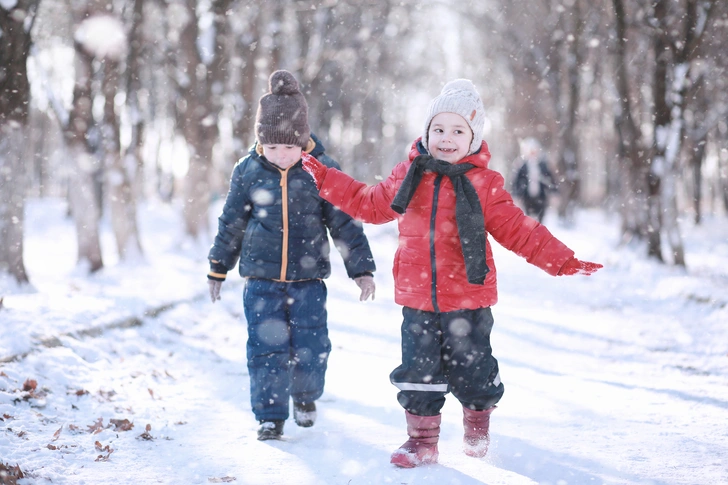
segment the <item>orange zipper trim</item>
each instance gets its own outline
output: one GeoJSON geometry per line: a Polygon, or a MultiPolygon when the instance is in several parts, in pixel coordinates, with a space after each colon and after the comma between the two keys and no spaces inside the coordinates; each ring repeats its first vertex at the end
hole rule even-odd
{"type": "Polygon", "coordinates": [[[282,214],[283,232],[281,266],[280,281],[286,281],[286,277],[288,261],[288,241],[289,237],[288,204],[288,191],[287,182],[288,168],[281,171],[281,179],[280,184],[282,192],[282,214]]]}

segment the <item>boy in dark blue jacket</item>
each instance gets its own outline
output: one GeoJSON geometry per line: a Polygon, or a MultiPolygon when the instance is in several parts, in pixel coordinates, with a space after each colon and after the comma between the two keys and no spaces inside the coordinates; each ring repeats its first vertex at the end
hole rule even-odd
{"type": "Polygon", "coordinates": [[[245,278],[244,305],[248,328],[247,356],[252,409],[260,424],[258,440],[277,439],[282,436],[284,422],[289,416],[289,399],[293,400],[295,423],[303,427],[313,426],[316,416],[315,401],[322,395],[331,343],[328,337],[326,304],[327,290],[323,280],[331,274],[328,233],[342,255],[348,275],[361,289],[360,301],[373,297],[375,289],[373,278],[375,266],[368,242],[361,225],[320,197],[312,178],[303,170],[300,160],[304,150],[328,166],[338,168],[338,164],[324,153],[324,146],[310,133],[306,102],[292,73],[277,70],[269,78],[269,92],[260,99],[256,122],[256,143],[247,156],[237,163],[232,174],[229,192],[219,221],[218,232],[209,253],[210,269],[208,280],[212,301],[220,300],[220,288],[228,271],[234,268],[239,258],[239,274],[245,278]]]}

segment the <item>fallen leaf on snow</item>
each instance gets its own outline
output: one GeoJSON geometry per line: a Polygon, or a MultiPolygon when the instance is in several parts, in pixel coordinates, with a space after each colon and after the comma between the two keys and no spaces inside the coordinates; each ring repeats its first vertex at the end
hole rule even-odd
{"type": "Polygon", "coordinates": [[[21,479],[24,478],[24,474],[17,464],[13,467],[7,465],[1,462],[0,463],[0,485],[17,485],[17,479],[21,479]]]}
{"type": "Polygon", "coordinates": [[[95,441],[94,446],[95,444],[95,449],[98,451],[102,451],[111,452],[114,450],[112,449],[111,449],[109,445],[103,446],[101,442],[99,441],[95,441]]]}
{"type": "Polygon", "coordinates": [[[111,400],[116,394],[116,392],[112,390],[110,391],[99,390],[98,393],[105,401],[111,401],[111,400]]]}
{"type": "Polygon", "coordinates": [[[149,432],[151,431],[151,425],[147,424],[145,429],[147,430],[136,438],[150,441],[155,439],[154,438],[149,432]]]}
{"type": "Polygon", "coordinates": [[[100,432],[104,429],[103,422],[103,418],[101,417],[92,425],[87,426],[88,430],[89,433],[96,434],[100,432]]]}
{"type": "Polygon", "coordinates": [[[99,441],[95,441],[95,450],[102,452],[106,452],[106,455],[102,454],[98,455],[95,461],[108,461],[111,454],[114,450],[109,447],[109,445],[103,446],[99,441]]]}
{"type": "Polygon", "coordinates": [[[114,431],[127,431],[131,430],[134,426],[133,422],[132,422],[127,419],[110,419],[110,423],[115,426],[114,431]]]}
{"type": "Polygon", "coordinates": [[[23,383],[23,387],[22,390],[26,392],[30,392],[34,391],[37,387],[37,381],[29,378],[23,383]]]}

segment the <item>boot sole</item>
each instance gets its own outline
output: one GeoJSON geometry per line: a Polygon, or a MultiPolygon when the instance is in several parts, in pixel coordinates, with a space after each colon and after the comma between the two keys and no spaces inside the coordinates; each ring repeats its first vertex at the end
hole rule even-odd
{"type": "Polygon", "coordinates": [[[276,440],[280,441],[284,440],[282,435],[259,435],[257,439],[260,441],[276,440]]]}
{"type": "Polygon", "coordinates": [[[401,468],[413,468],[424,465],[437,464],[439,455],[427,455],[423,458],[419,459],[411,453],[394,453],[390,459],[390,463],[401,468]]]}

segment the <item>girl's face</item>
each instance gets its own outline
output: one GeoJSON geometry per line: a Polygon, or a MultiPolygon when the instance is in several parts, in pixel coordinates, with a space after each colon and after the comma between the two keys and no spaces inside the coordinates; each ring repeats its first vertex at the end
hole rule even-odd
{"type": "Polygon", "coordinates": [[[301,159],[302,151],[301,147],[292,145],[276,144],[263,145],[263,154],[267,160],[284,170],[295,164],[297,161],[301,159]]]}
{"type": "Polygon", "coordinates": [[[428,150],[433,157],[452,163],[456,162],[468,155],[473,136],[472,131],[464,118],[457,114],[448,112],[442,112],[433,117],[428,132],[428,150]]]}

